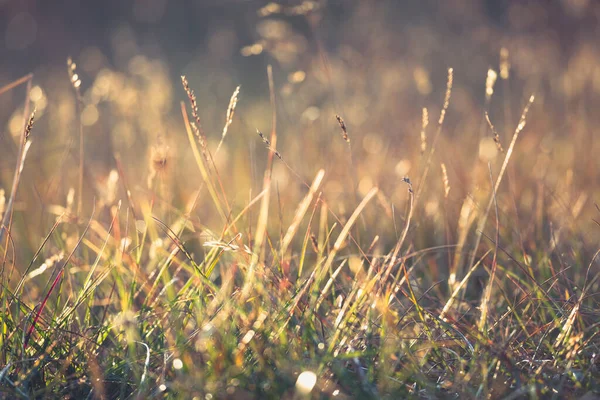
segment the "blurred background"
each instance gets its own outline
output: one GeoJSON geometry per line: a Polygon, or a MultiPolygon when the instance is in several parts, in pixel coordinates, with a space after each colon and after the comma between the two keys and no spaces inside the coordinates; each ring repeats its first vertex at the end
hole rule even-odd
{"type": "MultiPolygon", "coordinates": [[[[301,179],[309,183],[321,167],[327,171],[323,192],[333,211],[347,218],[363,196],[376,184],[383,190],[377,206],[365,211],[377,224],[364,223],[363,228],[383,236],[382,247],[394,241],[407,206],[407,189],[400,179],[407,177],[425,189],[416,209],[413,241],[418,248],[456,241],[454,234],[466,198],[485,205],[490,194],[489,161],[496,177],[505,154],[498,152],[484,117],[486,110],[506,149],[529,97],[536,95],[498,199],[508,240],[528,237],[548,240],[556,228],[578,232],[569,248],[581,249],[598,239],[594,198],[598,191],[598,139],[600,92],[600,3],[592,0],[534,0],[522,1],[446,0],[369,1],[341,0],[300,1],[208,0],[62,1],[0,0],[0,87],[29,73],[34,73],[31,100],[37,111],[30,150],[15,207],[14,234],[35,249],[61,210],[69,205],[69,191],[77,188],[79,127],[76,97],[67,72],[67,58],[72,56],[81,85],[81,118],[85,148],[84,215],[90,214],[93,202],[106,209],[125,197],[117,176],[115,156],[119,158],[134,199],[140,203],[157,195],[157,215],[166,220],[182,213],[200,188],[201,179],[186,137],[180,102],[190,107],[179,76],[186,75],[198,99],[199,115],[213,153],[220,139],[230,98],[237,85],[241,85],[236,113],[221,150],[213,155],[231,205],[237,213],[261,190],[268,151],[255,132],[257,128],[269,136],[272,116],[266,66],[272,64],[276,97],[278,150],[295,174],[281,162],[274,162],[273,177],[278,200],[272,203],[274,216],[279,209],[283,227],[288,226],[298,201],[306,190],[301,179]],[[451,102],[426,182],[419,183],[443,103],[449,66],[454,72],[451,102]],[[429,110],[426,153],[421,153],[422,108],[429,110]],[[351,142],[349,146],[341,137],[335,114],[344,117],[351,142]],[[442,162],[447,170],[448,194],[444,189],[442,162]],[[166,163],[156,171],[156,154],[166,163]]],[[[18,138],[23,127],[24,84],[0,96],[0,186],[8,198],[15,166],[18,138]]],[[[201,191],[193,223],[219,231],[221,224],[206,193],[201,191]]],[[[277,220],[271,229],[280,231],[277,220]]]]}

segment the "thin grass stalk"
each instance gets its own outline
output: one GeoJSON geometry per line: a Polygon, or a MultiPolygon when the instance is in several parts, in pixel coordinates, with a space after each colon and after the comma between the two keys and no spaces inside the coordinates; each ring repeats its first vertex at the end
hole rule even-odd
{"type": "MultiPolygon", "coordinates": [[[[245,283],[242,292],[242,298],[246,298],[249,294],[249,290],[254,280],[255,270],[263,252],[263,245],[266,233],[269,212],[271,185],[271,180],[274,152],[268,152],[267,165],[264,173],[263,182],[263,189],[266,193],[262,199],[254,237],[254,246],[252,250],[253,254],[247,273],[245,283]]],[[[272,111],[272,120],[271,133],[269,143],[276,152],[277,144],[277,119],[276,102],[272,66],[268,64],[267,69],[267,74],[269,86],[270,100],[272,111]]]]}
{"type": "Polygon", "coordinates": [[[208,191],[219,214],[224,221],[227,221],[227,217],[222,208],[220,200],[217,194],[212,181],[209,176],[203,159],[194,139],[194,134],[191,128],[185,107],[185,103],[181,102],[181,109],[184,121],[184,123],[188,137],[196,163],[200,170],[203,179],[207,186],[208,191]]]}
{"type": "Polygon", "coordinates": [[[425,184],[436,148],[437,143],[441,135],[445,118],[450,102],[453,84],[453,68],[448,68],[447,86],[444,101],[440,115],[436,132],[433,139],[424,169],[419,182],[419,186],[417,188],[415,198],[415,203],[417,203],[424,189],[425,184]]]}
{"type": "MultiPolygon", "coordinates": [[[[519,122],[507,151],[499,174],[493,189],[493,193],[496,193],[500,186],[503,177],[513,152],[517,140],[520,134],[523,130],[526,124],[526,118],[530,107],[533,103],[535,98],[532,94],[524,108],[519,122]]],[[[473,250],[468,263],[469,267],[473,265],[487,221],[487,217],[490,211],[494,201],[494,195],[492,194],[489,200],[484,213],[480,218],[477,228],[477,233],[473,250]]]]}
{"type": "Polygon", "coordinates": [[[327,258],[318,275],[317,280],[320,281],[321,277],[331,266],[336,256],[342,245],[348,236],[352,227],[361,213],[372,198],[378,193],[378,187],[373,187],[366,195],[345,224],[327,258]]]}
{"type": "Polygon", "coordinates": [[[281,247],[281,257],[283,259],[292,240],[296,234],[300,224],[314,197],[321,184],[326,172],[322,169],[318,171],[318,172],[308,192],[298,206],[295,213],[292,221],[283,239],[281,247]]]}
{"type": "Polygon", "coordinates": [[[411,182],[407,177],[403,181],[409,185],[409,190],[408,188],[409,196],[409,208],[407,214],[406,223],[400,238],[397,242],[395,247],[389,260],[387,267],[382,274],[381,284],[378,291],[378,296],[381,294],[390,275],[393,268],[396,264],[397,258],[398,260],[398,255],[406,239],[410,226],[414,210],[414,205],[415,197],[411,182]]]}
{"type": "Polygon", "coordinates": [[[4,93],[9,91],[20,85],[28,82],[32,80],[33,76],[32,72],[2,87],[0,87],[0,95],[4,94],[4,93]]]}
{"type": "Polygon", "coordinates": [[[24,106],[23,121],[23,128],[19,143],[19,149],[11,192],[0,227],[0,245],[4,245],[4,235],[9,232],[12,219],[13,209],[14,203],[17,193],[28,150],[31,143],[29,139],[29,135],[31,131],[31,126],[34,114],[30,116],[30,94],[33,74],[28,75],[28,76],[24,106]]]}
{"type": "Polygon", "coordinates": [[[69,76],[76,98],[77,117],[79,137],[79,159],[78,182],[78,191],[77,214],[79,216],[81,215],[83,200],[82,198],[83,194],[84,158],[84,137],[83,132],[82,111],[83,100],[80,88],[82,82],[79,76],[76,72],[76,65],[70,57],[67,60],[67,69],[69,76]]]}
{"type": "Polygon", "coordinates": [[[46,294],[33,320],[31,325],[27,331],[23,345],[24,348],[27,348],[30,338],[33,332],[42,312],[44,309],[50,295],[58,283],[63,274],[64,270],[65,269],[61,269],[54,280],[50,288],[46,294]]]}
{"type": "Polygon", "coordinates": [[[493,285],[495,280],[497,261],[497,253],[499,241],[499,215],[496,194],[492,173],[491,166],[488,162],[488,166],[493,192],[492,194],[494,202],[496,218],[496,244],[494,247],[491,270],[490,276],[486,287],[484,291],[484,295],[481,301],[480,310],[481,312],[478,324],[478,328],[480,332],[484,332],[487,324],[488,311],[493,285]]]}
{"type": "Polygon", "coordinates": [[[462,288],[465,287],[471,275],[489,254],[492,250],[488,250],[479,260],[478,262],[474,264],[463,278],[459,284],[455,287],[450,297],[447,301],[442,310],[439,316],[440,319],[446,321],[446,316],[451,307],[458,296],[462,288]]]}

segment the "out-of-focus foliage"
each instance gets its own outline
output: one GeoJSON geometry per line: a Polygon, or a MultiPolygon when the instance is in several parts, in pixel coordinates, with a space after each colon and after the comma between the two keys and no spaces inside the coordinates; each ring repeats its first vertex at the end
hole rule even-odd
{"type": "MultiPolygon", "coordinates": [[[[513,1],[475,0],[392,0],[184,1],[152,0],[51,3],[0,0],[0,87],[33,72],[30,106],[36,110],[30,145],[14,204],[9,239],[1,244],[3,315],[0,372],[0,389],[88,395],[90,388],[110,396],[136,393],[294,395],[314,386],[325,396],[461,394],[475,396],[537,392],[542,395],[590,390],[598,376],[598,340],[593,332],[598,314],[598,269],[593,258],[600,236],[598,227],[600,94],[600,3],[592,0],[513,1]],[[39,325],[49,328],[45,334],[31,331],[33,345],[20,347],[34,316],[41,308],[39,325]],[[57,295],[50,287],[64,260],[68,268],[57,295]],[[197,102],[197,119],[180,80],[184,74],[197,102]],[[37,359],[57,381],[45,380],[28,359],[37,359]],[[72,392],[56,383],[65,376],[78,382],[72,392]],[[61,370],[52,360],[72,360],[61,370]],[[48,231],[51,237],[32,261],[48,231]],[[266,71],[272,65],[272,88],[266,71]],[[85,232],[81,245],[67,258],[85,232]],[[499,284],[488,285],[490,274],[499,284]]],[[[24,118],[24,84],[0,94],[0,215],[8,209],[24,118]]]]}

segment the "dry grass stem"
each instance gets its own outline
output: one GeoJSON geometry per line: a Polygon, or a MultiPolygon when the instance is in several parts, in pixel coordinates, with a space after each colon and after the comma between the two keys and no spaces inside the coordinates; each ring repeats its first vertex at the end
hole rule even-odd
{"type": "Polygon", "coordinates": [[[70,56],[67,60],[67,71],[76,97],[77,115],[79,130],[79,177],[78,192],[77,215],[81,214],[83,203],[83,191],[84,163],[85,149],[84,145],[83,124],[81,118],[83,102],[83,98],[81,94],[81,86],[82,82],[77,71],[77,66],[70,56]]]}

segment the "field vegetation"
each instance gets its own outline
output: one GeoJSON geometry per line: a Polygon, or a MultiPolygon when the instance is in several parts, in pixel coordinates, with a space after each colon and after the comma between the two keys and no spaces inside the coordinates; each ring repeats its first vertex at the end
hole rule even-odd
{"type": "Polygon", "coordinates": [[[254,26],[252,37],[236,38],[235,27],[226,24],[207,35],[206,53],[177,68],[127,26],[113,30],[111,52],[86,44],[60,65],[23,71],[21,77],[0,75],[0,378],[0,398],[180,398],[184,399],[319,398],[600,398],[599,180],[600,176],[600,51],[597,46],[600,6],[592,1],[515,2],[498,11],[488,1],[452,1],[400,7],[397,2],[313,1],[239,5],[254,26]]]}

